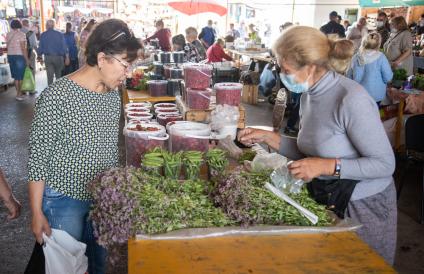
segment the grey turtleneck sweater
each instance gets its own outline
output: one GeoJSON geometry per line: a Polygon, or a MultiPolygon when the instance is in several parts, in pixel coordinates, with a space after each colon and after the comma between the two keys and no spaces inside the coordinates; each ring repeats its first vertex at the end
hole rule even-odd
{"type": "Polygon", "coordinates": [[[380,119],[377,105],[363,87],[352,80],[333,72],[328,72],[306,93],[302,94],[300,106],[300,130],[297,140],[283,136],[280,145],[280,153],[291,159],[300,159],[306,157],[341,158],[341,179],[347,179],[360,180],[353,193],[351,200],[363,199],[383,191],[393,180],[392,176],[395,166],[394,154],[380,119]]]}

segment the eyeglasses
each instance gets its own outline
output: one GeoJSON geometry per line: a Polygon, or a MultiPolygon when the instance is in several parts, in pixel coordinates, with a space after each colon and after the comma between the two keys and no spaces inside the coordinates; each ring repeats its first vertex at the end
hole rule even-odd
{"type": "Polygon", "coordinates": [[[128,70],[130,68],[130,64],[129,64],[118,58],[112,55],[107,55],[110,57],[114,59],[120,63],[125,69],[126,70],[128,70]]]}

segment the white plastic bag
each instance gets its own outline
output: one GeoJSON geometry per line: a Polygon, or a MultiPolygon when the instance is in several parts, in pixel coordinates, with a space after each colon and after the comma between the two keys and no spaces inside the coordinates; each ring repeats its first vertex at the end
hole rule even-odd
{"type": "Polygon", "coordinates": [[[76,240],[65,231],[62,230],[52,229],[52,233],[50,237],[43,233],[44,244],[43,248],[45,259],[45,268],[46,274],[56,274],[60,273],[67,274],[82,274],[86,273],[88,266],[88,259],[85,255],[86,248],[86,244],[83,243],[76,240]]]}

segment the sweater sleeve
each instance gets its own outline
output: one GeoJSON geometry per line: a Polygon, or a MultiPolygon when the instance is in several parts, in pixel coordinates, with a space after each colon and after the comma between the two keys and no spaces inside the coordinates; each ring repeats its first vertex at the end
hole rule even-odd
{"type": "Polygon", "coordinates": [[[29,141],[29,153],[28,172],[29,170],[28,179],[30,181],[43,181],[47,179],[49,159],[51,158],[51,152],[58,137],[59,127],[61,123],[60,96],[55,93],[49,87],[40,96],[36,104],[34,118],[32,124],[29,141]]]}
{"type": "Polygon", "coordinates": [[[360,157],[356,158],[345,158],[341,159],[341,178],[359,180],[387,177],[393,174],[395,166],[395,160],[393,152],[379,116],[376,104],[371,98],[358,91],[358,93],[354,93],[343,100],[340,113],[342,122],[353,147],[357,150],[360,157]]]}
{"type": "Polygon", "coordinates": [[[383,82],[386,84],[390,81],[392,80],[393,76],[393,72],[391,68],[390,64],[385,55],[382,55],[381,59],[382,59],[381,61],[382,65],[381,63],[382,70],[381,70],[383,82]]]}
{"type": "Polygon", "coordinates": [[[284,155],[282,156],[286,157],[291,160],[297,160],[301,159],[305,157],[305,155],[300,152],[297,145],[297,138],[281,135],[280,145],[279,150],[279,154],[284,155]]]}

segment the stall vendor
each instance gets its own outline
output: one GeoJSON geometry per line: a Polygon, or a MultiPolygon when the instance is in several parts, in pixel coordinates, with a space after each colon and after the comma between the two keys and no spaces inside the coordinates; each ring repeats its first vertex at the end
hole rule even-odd
{"type": "Polygon", "coordinates": [[[150,42],[150,40],[154,39],[158,39],[160,48],[163,51],[167,51],[167,52],[172,50],[171,43],[171,36],[172,38],[171,32],[168,28],[164,28],[164,23],[162,20],[158,20],[155,25],[157,30],[153,35],[147,38],[146,38],[145,42],[150,42]]]}
{"type": "Polygon", "coordinates": [[[309,190],[313,193],[318,189],[327,198],[329,193],[340,194],[339,198],[335,197],[335,209],[340,209],[339,214],[349,217],[363,225],[357,231],[358,235],[384,258],[388,263],[393,264],[396,244],[396,231],[397,217],[396,192],[392,176],[395,166],[395,160],[393,152],[381,122],[377,106],[365,89],[357,83],[329,69],[329,59],[340,57],[335,49],[340,41],[329,40],[326,35],[311,27],[297,26],[286,30],[275,43],[274,50],[281,69],[280,77],[285,86],[293,92],[302,93],[300,105],[300,130],[297,139],[281,136],[277,133],[256,129],[245,129],[239,133],[238,138],[244,145],[263,142],[288,158],[296,160],[288,166],[293,177],[306,181],[309,190]]]}
{"type": "Polygon", "coordinates": [[[207,61],[208,63],[221,62],[223,61],[223,59],[230,61],[232,61],[233,60],[231,56],[227,55],[224,51],[223,46],[224,48],[224,42],[222,39],[218,39],[207,51],[207,61]]]}

